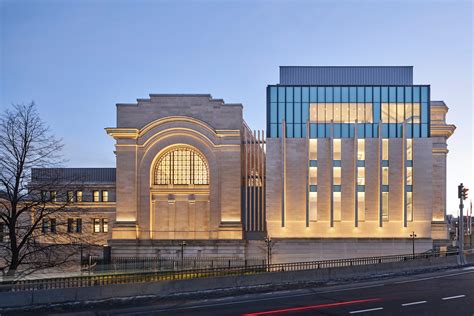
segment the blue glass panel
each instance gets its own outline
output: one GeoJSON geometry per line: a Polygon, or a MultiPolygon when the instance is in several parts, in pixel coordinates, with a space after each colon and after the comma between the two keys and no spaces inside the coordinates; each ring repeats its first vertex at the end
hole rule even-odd
{"type": "Polygon", "coordinates": [[[349,88],[347,87],[342,87],[341,90],[341,95],[342,93],[341,100],[343,102],[348,102],[349,100],[349,88]]]}
{"type": "Polygon", "coordinates": [[[389,192],[389,185],[382,185],[381,191],[384,192],[389,192]]]}
{"type": "Polygon", "coordinates": [[[412,102],[412,87],[405,87],[405,102],[409,103],[412,102]]]}
{"type": "Polygon", "coordinates": [[[318,87],[317,90],[318,96],[317,100],[319,101],[317,102],[325,102],[325,91],[324,87],[318,87]]]}
{"type": "Polygon", "coordinates": [[[307,124],[303,123],[302,125],[301,123],[301,136],[302,138],[306,138],[306,134],[307,132],[306,128],[307,124]]]}
{"type": "Polygon", "coordinates": [[[357,160],[357,167],[365,167],[365,160],[357,160]]]}
{"type": "Polygon", "coordinates": [[[381,90],[380,87],[373,87],[373,101],[375,102],[379,102],[381,101],[380,90],[381,90]]]}
{"type": "Polygon", "coordinates": [[[382,160],[382,164],[381,162],[382,167],[389,167],[389,160],[382,160]]]}
{"type": "Polygon", "coordinates": [[[277,102],[277,87],[270,87],[270,101],[273,102],[277,102]]]}
{"type": "Polygon", "coordinates": [[[389,126],[389,137],[394,138],[397,136],[397,124],[393,123],[390,123],[389,126]]]}
{"type": "Polygon", "coordinates": [[[406,163],[406,167],[413,167],[413,160],[407,160],[406,163]]]}
{"type": "Polygon", "coordinates": [[[373,126],[373,136],[374,138],[378,138],[379,137],[378,133],[379,135],[379,124],[372,124],[373,126]]]}
{"type": "Polygon", "coordinates": [[[278,121],[278,108],[277,110],[278,104],[276,103],[271,103],[270,106],[270,122],[273,123],[277,123],[278,121]]]}
{"type": "Polygon", "coordinates": [[[396,102],[396,87],[389,87],[389,102],[396,102]]]}
{"type": "Polygon", "coordinates": [[[318,138],[322,138],[326,137],[325,128],[325,124],[318,124],[317,127],[317,136],[318,138]]]}
{"type": "Polygon", "coordinates": [[[341,160],[333,160],[333,167],[341,167],[342,165],[341,160]]]}
{"type": "Polygon", "coordinates": [[[421,137],[428,137],[428,124],[421,124],[421,137]]]}
{"type": "Polygon", "coordinates": [[[310,102],[317,102],[317,91],[316,87],[310,87],[310,102]]]}
{"type": "Polygon", "coordinates": [[[309,87],[303,87],[302,90],[302,102],[309,102],[309,87]]]}
{"type": "Polygon", "coordinates": [[[381,104],[377,102],[373,104],[373,121],[374,123],[378,123],[380,121],[381,109],[381,104]]]}
{"type": "Polygon", "coordinates": [[[413,102],[420,102],[420,87],[413,87],[413,102]]]}
{"type": "Polygon", "coordinates": [[[283,137],[282,132],[282,124],[279,123],[277,128],[278,132],[277,130],[278,137],[283,137]]]}
{"type": "Polygon", "coordinates": [[[301,102],[301,87],[294,87],[294,102],[301,102]]]}
{"type": "Polygon", "coordinates": [[[409,192],[413,192],[413,186],[411,185],[406,185],[406,191],[409,192]]]}
{"type": "Polygon", "coordinates": [[[278,122],[282,122],[285,118],[285,103],[278,103],[278,122]]]}
{"type": "Polygon", "coordinates": [[[383,124],[382,125],[382,137],[384,138],[388,138],[389,136],[389,130],[388,125],[389,124],[385,123],[383,124]]]}
{"type": "Polygon", "coordinates": [[[406,127],[406,137],[408,138],[412,138],[413,136],[413,128],[412,124],[407,124],[406,127]]]}
{"type": "Polygon", "coordinates": [[[352,102],[356,102],[357,98],[357,91],[356,87],[349,87],[349,101],[352,102]]]}
{"type": "Polygon", "coordinates": [[[373,137],[372,130],[373,130],[372,128],[372,124],[364,124],[365,126],[365,138],[371,138],[373,137]]]}
{"type": "Polygon", "coordinates": [[[413,137],[415,138],[419,138],[420,136],[420,124],[413,124],[413,137]]]}
{"type": "Polygon", "coordinates": [[[277,124],[270,124],[270,137],[275,137],[279,136],[277,134],[277,124]]]}
{"type": "Polygon", "coordinates": [[[397,102],[404,102],[405,98],[404,93],[405,90],[404,87],[397,87],[397,102]]]}
{"type": "Polygon", "coordinates": [[[401,137],[403,134],[403,124],[401,123],[397,123],[397,137],[401,137]]]}
{"type": "Polygon", "coordinates": [[[308,121],[309,111],[309,103],[302,103],[302,122],[306,122],[308,121]]]}
{"type": "Polygon", "coordinates": [[[300,103],[295,103],[294,106],[294,122],[297,123],[301,123],[302,117],[301,108],[302,104],[300,103]]]}
{"type": "Polygon", "coordinates": [[[359,124],[357,125],[358,133],[358,138],[365,138],[364,129],[364,124],[359,124]]]}
{"type": "Polygon", "coordinates": [[[301,124],[294,124],[294,137],[297,138],[301,138],[302,136],[302,131],[301,126],[302,128],[301,124]]]}
{"type": "Polygon", "coordinates": [[[283,87],[278,87],[278,101],[281,102],[285,102],[285,88],[283,87]]]}
{"type": "Polygon", "coordinates": [[[345,138],[349,138],[350,137],[349,130],[349,126],[351,125],[347,124],[342,124],[342,132],[341,137],[345,138]]]}
{"type": "Polygon", "coordinates": [[[334,134],[333,133],[334,138],[341,138],[341,124],[334,124],[333,128],[333,132],[334,134]]]}
{"type": "Polygon", "coordinates": [[[428,116],[429,112],[428,107],[428,103],[422,103],[421,108],[421,122],[424,123],[428,123],[428,116]]]}
{"type": "Polygon", "coordinates": [[[293,103],[286,103],[286,122],[289,123],[293,123],[293,103]]]}
{"type": "Polygon", "coordinates": [[[331,125],[329,124],[325,124],[325,137],[329,137],[331,134],[331,125]]]}
{"type": "Polygon", "coordinates": [[[289,102],[293,102],[293,87],[286,87],[286,101],[289,102]]]}
{"type": "Polygon", "coordinates": [[[293,124],[286,124],[286,134],[287,138],[293,138],[294,136],[293,124]]]}
{"type": "Polygon", "coordinates": [[[425,87],[421,87],[421,102],[429,102],[428,91],[428,87],[424,86],[425,87]]]}
{"type": "Polygon", "coordinates": [[[326,87],[325,90],[326,102],[333,102],[333,88],[331,87],[326,87]]]}
{"type": "Polygon", "coordinates": [[[365,102],[365,95],[364,91],[365,91],[364,87],[357,87],[357,102],[361,102],[359,103],[365,102]]]}
{"type": "Polygon", "coordinates": [[[365,185],[357,185],[357,191],[360,192],[365,192],[365,185]]]}
{"type": "Polygon", "coordinates": [[[373,102],[373,98],[372,93],[373,95],[372,88],[373,87],[365,87],[365,102],[373,102]]]}
{"type": "Polygon", "coordinates": [[[341,192],[341,185],[334,185],[333,188],[333,192],[341,192]]]}
{"type": "Polygon", "coordinates": [[[311,167],[318,167],[318,165],[317,160],[310,160],[309,165],[311,167]]]}
{"type": "Polygon", "coordinates": [[[341,102],[341,87],[334,87],[333,93],[334,95],[334,99],[333,97],[334,102],[341,102]]]}
{"type": "Polygon", "coordinates": [[[381,96],[382,94],[381,102],[388,102],[388,87],[381,87],[381,96]]]}
{"type": "Polygon", "coordinates": [[[310,192],[317,192],[317,185],[310,185],[310,192]]]}
{"type": "Polygon", "coordinates": [[[310,138],[317,138],[317,127],[316,123],[311,123],[310,126],[310,138]]]}

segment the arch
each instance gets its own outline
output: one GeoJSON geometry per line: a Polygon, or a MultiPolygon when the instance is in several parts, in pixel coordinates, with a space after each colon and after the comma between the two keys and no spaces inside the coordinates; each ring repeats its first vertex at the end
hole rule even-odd
{"type": "Polygon", "coordinates": [[[187,145],[175,145],[161,153],[153,167],[153,174],[152,183],[155,185],[209,185],[209,165],[204,155],[194,147],[187,145]]]}

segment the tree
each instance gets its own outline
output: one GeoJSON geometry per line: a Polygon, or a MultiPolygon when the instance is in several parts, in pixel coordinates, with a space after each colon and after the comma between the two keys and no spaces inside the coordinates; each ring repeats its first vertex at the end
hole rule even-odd
{"type": "Polygon", "coordinates": [[[5,275],[12,276],[19,276],[39,270],[58,266],[72,259],[75,253],[71,243],[82,243],[77,236],[67,236],[63,234],[54,234],[58,226],[67,225],[60,215],[69,205],[71,201],[66,195],[67,189],[74,183],[62,180],[60,172],[43,180],[32,188],[29,184],[32,169],[58,167],[64,162],[61,153],[64,146],[62,140],[54,137],[47,126],[42,121],[34,103],[14,105],[0,115],[0,223],[3,227],[0,245],[0,268],[5,275]],[[53,219],[52,214],[59,214],[53,219]]]}

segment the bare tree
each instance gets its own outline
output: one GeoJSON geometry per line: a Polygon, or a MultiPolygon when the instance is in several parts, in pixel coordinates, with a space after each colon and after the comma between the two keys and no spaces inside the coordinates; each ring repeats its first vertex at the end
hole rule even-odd
{"type": "Polygon", "coordinates": [[[74,253],[72,243],[82,244],[78,236],[59,234],[54,234],[57,226],[67,225],[66,221],[60,215],[69,205],[72,201],[65,195],[72,183],[64,180],[59,173],[39,182],[33,187],[29,184],[32,169],[58,167],[64,162],[61,153],[63,146],[62,140],[53,136],[49,129],[40,118],[35,103],[15,105],[0,115],[0,221],[3,225],[2,239],[0,243],[0,268],[5,275],[12,276],[17,276],[39,270],[58,266],[72,259],[74,253]],[[58,215],[52,219],[53,213],[58,215]]]}

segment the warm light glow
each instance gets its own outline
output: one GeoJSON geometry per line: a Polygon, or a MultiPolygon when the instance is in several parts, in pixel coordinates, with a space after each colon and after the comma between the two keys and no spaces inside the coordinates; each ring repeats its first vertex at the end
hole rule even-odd
{"type": "Polygon", "coordinates": [[[341,167],[334,167],[333,170],[333,185],[341,185],[341,167]]]}
{"type": "Polygon", "coordinates": [[[341,219],[341,192],[333,192],[333,211],[334,221],[340,221],[341,219]]]}
{"type": "Polygon", "coordinates": [[[357,142],[357,159],[360,160],[365,160],[365,139],[358,139],[357,142]]]}
{"type": "Polygon", "coordinates": [[[341,139],[333,139],[333,160],[341,160],[341,139]]]}
{"type": "Polygon", "coordinates": [[[389,146],[388,139],[384,139],[386,138],[382,139],[382,160],[389,160],[389,146]]]}
{"type": "Polygon", "coordinates": [[[357,192],[357,204],[358,220],[361,221],[365,221],[365,192],[357,192]]]}
{"type": "Polygon", "coordinates": [[[356,121],[359,123],[373,123],[373,115],[372,111],[373,107],[371,103],[364,104],[364,103],[311,103],[310,106],[310,121],[313,123],[355,123],[356,121]]]}
{"type": "Polygon", "coordinates": [[[310,192],[309,195],[309,220],[312,221],[316,221],[317,219],[317,202],[318,196],[317,192],[310,192]]]}
{"type": "Polygon", "coordinates": [[[312,160],[317,160],[317,139],[310,139],[309,142],[309,159],[312,160]]]}

